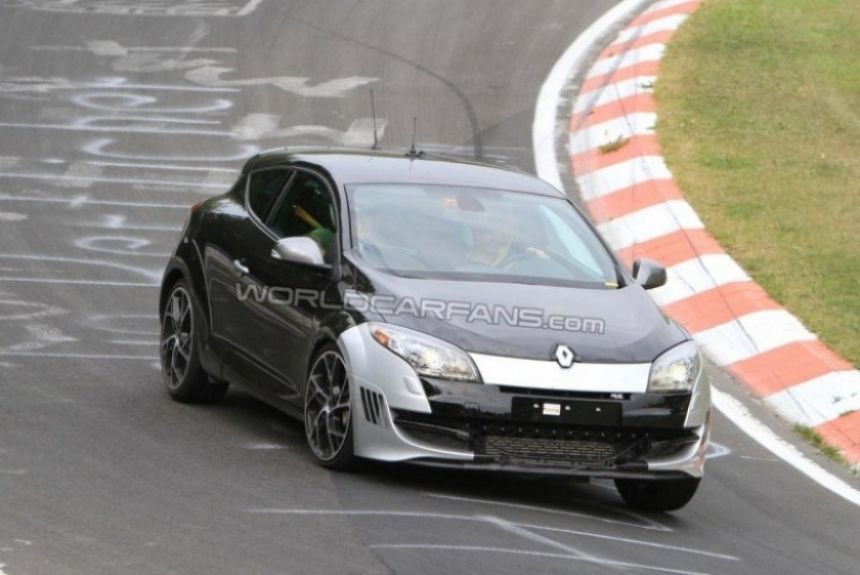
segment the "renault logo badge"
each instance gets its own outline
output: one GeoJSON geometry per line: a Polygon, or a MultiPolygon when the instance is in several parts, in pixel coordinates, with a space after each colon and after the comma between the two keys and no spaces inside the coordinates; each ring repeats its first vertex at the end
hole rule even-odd
{"type": "Polygon", "coordinates": [[[565,344],[558,344],[554,349],[553,356],[561,368],[570,368],[573,364],[575,357],[573,350],[565,344]]]}

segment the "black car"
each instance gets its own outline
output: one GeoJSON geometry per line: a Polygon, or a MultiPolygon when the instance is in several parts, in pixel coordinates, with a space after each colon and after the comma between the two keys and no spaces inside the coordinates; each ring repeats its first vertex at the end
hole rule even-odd
{"type": "Polygon", "coordinates": [[[692,499],[702,475],[710,427],[710,392],[695,345],[685,331],[663,315],[644,291],[666,283],[666,272],[654,261],[636,261],[631,274],[622,266],[581,212],[558,190],[536,178],[510,170],[428,156],[345,150],[284,149],[261,153],[247,162],[236,184],[226,193],[195,205],[164,275],[160,301],[162,377],[172,398],[182,401],[218,400],[232,383],[304,421],[308,444],[321,465],[342,470],[362,458],[449,467],[613,478],[626,502],[647,509],[677,509],[692,499]]]}

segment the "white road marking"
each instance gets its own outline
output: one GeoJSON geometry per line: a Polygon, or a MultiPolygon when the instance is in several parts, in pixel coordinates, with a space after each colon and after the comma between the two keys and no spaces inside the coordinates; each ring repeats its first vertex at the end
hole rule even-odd
{"type": "Polygon", "coordinates": [[[141,360],[152,361],[159,359],[153,356],[106,354],[66,353],[32,352],[28,352],[0,351],[0,357],[25,357],[48,358],[71,359],[116,360],[141,360]]]}
{"type": "Polygon", "coordinates": [[[557,527],[531,524],[526,524],[518,523],[517,525],[530,529],[548,531],[573,535],[613,541],[619,543],[642,546],[703,556],[732,561],[741,561],[739,557],[731,555],[719,553],[683,546],[667,544],[638,539],[596,533],[557,527]]]}
{"type": "Polygon", "coordinates": [[[26,214],[15,212],[4,212],[0,211],[0,221],[10,222],[14,222],[23,221],[28,219],[28,215],[26,214]]]}
{"type": "Polygon", "coordinates": [[[71,207],[78,207],[84,205],[98,205],[139,208],[152,208],[188,210],[191,204],[171,204],[148,202],[139,202],[104,200],[93,200],[86,197],[60,198],[52,197],[30,196],[15,195],[0,193],[0,201],[5,201],[31,203],[52,203],[67,204],[71,207]]]}
{"type": "Polygon", "coordinates": [[[132,125],[124,126],[98,126],[83,124],[58,124],[15,122],[1,122],[0,128],[15,129],[84,132],[105,133],[174,135],[220,137],[233,137],[232,131],[218,130],[205,130],[136,126],[132,125]]]}
{"type": "Polygon", "coordinates": [[[99,92],[75,94],[68,99],[78,106],[86,109],[110,112],[127,112],[161,114],[209,114],[217,112],[223,112],[232,108],[234,103],[230,100],[221,98],[214,99],[206,105],[191,107],[151,107],[159,102],[158,97],[130,93],[108,92],[100,91],[99,92]],[[104,102],[116,102],[113,106],[104,102]]]}
{"type": "Polygon", "coordinates": [[[167,187],[219,189],[225,191],[229,187],[229,183],[222,184],[173,180],[160,180],[141,178],[125,178],[80,176],[64,174],[49,174],[14,172],[0,172],[0,178],[42,180],[69,182],[73,181],[95,183],[112,183],[134,185],[167,187]]]}
{"type": "MultiPolygon", "coordinates": [[[[595,561],[567,553],[559,553],[480,546],[450,545],[441,544],[374,544],[369,547],[373,549],[412,549],[458,551],[486,552],[549,558],[553,558],[594,563],[595,561]]],[[[704,572],[681,570],[608,560],[600,560],[596,563],[607,566],[617,567],[622,569],[629,568],[635,568],[682,575],[709,575],[704,572]]]]}
{"type": "Polygon", "coordinates": [[[258,146],[250,144],[239,145],[236,153],[229,155],[220,155],[210,154],[205,156],[159,155],[148,155],[139,153],[125,154],[118,152],[112,152],[106,149],[117,141],[110,138],[101,138],[89,141],[83,148],[84,153],[96,156],[124,160],[160,162],[192,163],[201,162],[220,162],[244,160],[261,151],[258,146]]]}
{"type": "Polygon", "coordinates": [[[730,395],[712,386],[712,396],[714,404],[724,415],[751,438],[775,455],[826,489],[854,504],[860,506],[860,491],[833,475],[809,459],[793,445],[789,443],[752,415],[746,407],[741,402],[730,395]]]}
{"type": "Polygon", "coordinates": [[[0,320],[5,321],[13,321],[30,320],[60,315],[67,313],[66,310],[58,306],[52,305],[42,302],[35,302],[23,300],[0,299],[0,310],[4,307],[21,310],[4,313],[0,313],[0,320]]]}
{"type": "Polygon", "coordinates": [[[16,6],[38,11],[85,15],[139,16],[160,17],[243,17],[253,12],[259,5],[262,0],[247,0],[246,4],[240,6],[221,0],[209,0],[205,2],[151,2],[141,1],[134,3],[124,3],[75,0],[18,0],[16,6]]]}
{"type": "Polygon", "coordinates": [[[130,52],[190,52],[235,53],[239,51],[235,48],[229,47],[170,46],[126,46],[114,41],[88,41],[87,46],[63,45],[38,45],[30,46],[29,50],[40,51],[65,52],[90,52],[98,56],[107,56],[124,55],[130,52]]]}
{"type": "Polygon", "coordinates": [[[489,505],[533,511],[557,515],[585,518],[605,523],[641,529],[665,532],[671,532],[672,529],[648,518],[626,510],[620,511],[634,518],[640,523],[612,519],[588,513],[571,511],[539,506],[479,498],[424,492],[426,496],[454,501],[489,505]]]}
{"type": "Polygon", "coordinates": [[[148,163],[118,162],[94,161],[90,161],[86,164],[105,167],[130,168],[152,170],[177,171],[214,172],[234,174],[238,174],[241,170],[234,168],[226,168],[202,166],[172,165],[148,163]]]}
{"type": "Polygon", "coordinates": [[[242,446],[246,449],[253,450],[280,450],[289,449],[287,445],[272,443],[249,443],[242,446]]]}
{"type": "Polygon", "coordinates": [[[102,219],[98,222],[89,221],[72,225],[88,228],[116,229],[129,230],[155,231],[178,232],[182,229],[182,225],[166,225],[156,224],[152,225],[146,224],[134,224],[128,223],[126,215],[114,214],[100,214],[102,219]]]}
{"type": "Polygon", "coordinates": [[[521,526],[494,516],[479,516],[479,518],[507,532],[521,537],[529,541],[555,548],[569,554],[575,558],[597,563],[607,563],[608,561],[602,558],[592,555],[574,547],[533,532],[521,526]]]}
{"type": "Polygon", "coordinates": [[[157,283],[127,282],[74,279],[42,278],[14,277],[4,277],[0,276],[0,282],[17,283],[48,284],[71,285],[101,286],[114,287],[134,287],[149,288],[158,287],[161,285],[157,283]]]}
{"type": "Polygon", "coordinates": [[[81,90],[85,89],[100,90],[143,90],[181,92],[239,93],[242,89],[223,86],[200,86],[172,84],[127,83],[127,78],[121,77],[108,77],[99,82],[74,82],[62,77],[7,77],[0,81],[0,93],[26,93],[30,92],[44,94],[62,90],[81,90]]]}
{"type": "MultiPolygon", "coordinates": [[[[451,514],[432,512],[392,510],[307,509],[292,508],[253,508],[243,510],[247,513],[282,515],[330,515],[353,516],[427,518],[458,521],[485,523],[505,528],[532,541],[559,546],[563,544],[529,531],[530,530],[542,530],[613,541],[628,544],[645,546],[733,561],[740,561],[737,556],[711,552],[699,549],[660,543],[644,540],[568,529],[551,526],[507,521],[494,516],[451,514]]],[[[598,562],[609,561],[591,556],[564,546],[571,555],[589,557],[598,562]]]]}
{"type": "Polygon", "coordinates": [[[86,236],[88,237],[79,238],[74,241],[74,245],[79,248],[93,251],[121,255],[148,257],[156,257],[166,259],[172,255],[168,252],[143,252],[138,250],[152,245],[152,241],[146,238],[123,236],[86,236]],[[110,244],[119,244],[121,247],[111,247],[110,244]]]}
{"type": "Polygon", "coordinates": [[[162,270],[155,270],[104,260],[89,258],[77,258],[61,256],[52,256],[40,254],[0,254],[0,260],[6,259],[16,261],[32,261],[42,263],[48,262],[78,264],[85,266],[102,267],[127,272],[133,275],[138,275],[153,281],[160,281],[162,274],[162,270]]]}
{"type": "Polygon", "coordinates": [[[235,68],[208,65],[196,68],[186,73],[185,77],[194,84],[210,87],[252,87],[271,86],[300,96],[329,98],[344,97],[349,92],[357,88],[379,80],[374,77],[354,76],[337,78],[313,85],[308,84],[309,78],[305,77],[289,76],[224,80],[222,76],[234,72],[235,68]]]}

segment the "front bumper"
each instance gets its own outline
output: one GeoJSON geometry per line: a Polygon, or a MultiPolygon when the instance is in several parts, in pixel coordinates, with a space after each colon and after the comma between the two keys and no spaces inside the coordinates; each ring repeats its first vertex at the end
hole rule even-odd
{"type": "Polygon", "coordinates": [[[690,413],[702,410],[701,389],[691,394],[665,394],[589,392],[453,382],[418,377],[404,361],[372,341],[366,341],[359,326],[344,333],[341,343],[352,379],[352,422],[356,455],[382,461],[404,461],[431,466],[577,476],[665,479],[702,476],[710,429],[710,413],[691,420],[690,413]]]}

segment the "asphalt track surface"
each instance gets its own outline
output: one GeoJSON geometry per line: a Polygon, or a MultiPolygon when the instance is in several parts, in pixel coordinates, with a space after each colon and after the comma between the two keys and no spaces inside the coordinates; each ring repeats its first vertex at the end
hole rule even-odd
{"type": "MultiPolygon", "coordinates": [[[[773,457],[717,414],[713,456],[699,494],[687,508],[674,514],[633,514],[608,484],[433,471],[401,466],[372,466],[358,474],[333,474],[313,464],[298,423],[237,391],[218,406],[194,407],[172,403],[162,389],[157,366],[156,283],[190,204],[228,185],[243,159],[259,148],[302,143],[367,145],[371,138],[367,89],[374,88],[385,148],[408,147],[413,116],[418,116],[421,147],[531,169],[530,131],[536,94],[548,70],[576,35],[613,3],[605,1],[502,1],[278,2],[206,2],[196,14],[163,15],[173,2],[140,2],[151,13],[95,14],[94,6],[116,10],[114,2],[22,0],[0,6],[0,505],[0,574],[216,573],[360,574],[559,573],[857,574],[860,511],[773,457]]],[[[721,389],[743,397],[733,383],[714,372],[721,389]]],[[[821,463],[856,486],[846,471],[821,463]]],[[[786,429],[765,413],[757,412],[770,426],[786,429]]]]}

